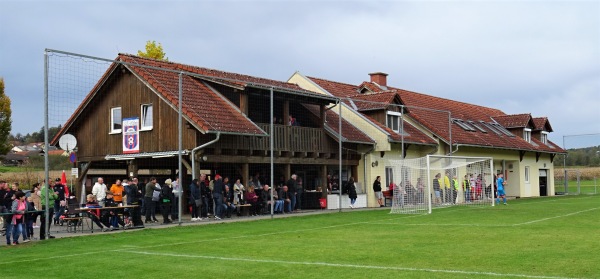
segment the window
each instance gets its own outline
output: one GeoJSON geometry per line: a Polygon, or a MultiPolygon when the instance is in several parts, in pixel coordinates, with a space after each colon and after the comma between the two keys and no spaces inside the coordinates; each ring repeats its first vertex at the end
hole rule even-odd
{"type": "Polygon", "coordinates": [[[387,113],[387,121],[386,126],[394,131],[399,133],[401,132],[401,128],[400,119],[401,113],[389,111],[387,113]]]}
{"type": "Polygon", "coordinates": [[[494,126],[489,123],[483,122],[485,121],[480,121],[481,124],[486,127],[491,131],[498,135],[502,135],[501,134],[494,126]]]}
{"type": "Polygon", "coordinates": [[[111,108],[111,122],[110,133],[121,133],[122,125],[122,118],[121,107],[114,107],[116,108],[111,108]]]}
{"type": "Polygon", "coordinates": [[[541,132],[541,137],[540,139],[542,143],[547,144],[548,144],[548,132],[544,131],[541,132]]]}
{"type": "Polygon", "coordinates": [[[531,141],[531,129],[527,128],[525,128],[523,134],[523,139],[528,142],[530,143],[531,141]]]}
{"type": "Polygon", "coordinates": [[[530,168],[529,166],[525,166],[525,173],[524,171],[525,177],[525,183],[530,183],[530,168]]]}
{"type": "Polygon", "coordinates": [[[469,124],[474,127],[478,130],[483,133],[487,133],[487,131],[482,128],[476,123],[473,121],[468,121],[469,124]]]}
{"type": "Polygon", "coordinates": [[[506,135],[510,137],[514,137],[514,135],[504,127],[497,123],[491,123],[497,130],[506,135]]]}
{"type": "Polygon", "coordinates": [[[452,119],[452,122],[456,124],[463,129],[467,131],[476,131],[473,127],[462,120],[460,119],[452,119]]]}
{"type": "MultiPolygon", "coordinates": [[[[389,187],[391,182],[394,182],[393,177],[393,168],[391,167],[387,167],[385,168],[386,182],[385,180],[386,185],[385,186],[389,187]]],[[[382,187],[382,189],[387,189],[384,187],[382,187]]]]}
{"type": "Polygon", "coordinates": [[[145,104],[141,105],[141,125],[140,130],[152,130],[153,126],[153,109],[152,104],[145,104]]]}

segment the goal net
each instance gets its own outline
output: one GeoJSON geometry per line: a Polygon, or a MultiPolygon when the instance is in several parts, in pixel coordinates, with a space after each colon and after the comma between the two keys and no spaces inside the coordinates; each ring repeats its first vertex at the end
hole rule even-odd
{"type": "Polygon", "coordinates": [[[493,205],[493,176],[492,172],[493,162],[492,158],[429,155],[421,158],[398,160],[390,160],[393,176],[391,184],[393,188],[393,196],[391,213],[411,214],[431,213],[432,207],[459,206],[476,206],[493,205]]]}

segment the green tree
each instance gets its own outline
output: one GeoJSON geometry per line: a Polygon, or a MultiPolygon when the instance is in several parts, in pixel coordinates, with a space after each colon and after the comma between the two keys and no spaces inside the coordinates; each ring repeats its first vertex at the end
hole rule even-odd
{"type": "Polygon", "coordinates": [[[158,44],[154,41],[147,41],[145,48],[145,52],[138,50],[138,56],[168,61],[168,58],[166,57],[161,44],[159,42],[158,44]]]}
{"type": "Polygon", "coordinates": [[[4,79],[0,77],[0,154],[5,154],[9,152],[11,148],[8,139],[10,134],[12,123],[11,114],[12,116],[11,105],[11,101],[9,97],[5,95],[4,88],[4,79]]]}

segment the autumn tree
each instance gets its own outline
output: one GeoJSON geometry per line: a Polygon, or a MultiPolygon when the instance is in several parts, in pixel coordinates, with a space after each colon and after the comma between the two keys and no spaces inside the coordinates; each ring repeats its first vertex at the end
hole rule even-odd
{"type": "Polygon", "coordinates": [[[145,52],[138,50],[138,56],[168,61],[168,58],[166,57],[161,44],[154,41],[147,41],[145,48],[145,52]]]}
{"type": "Polygon", "coordinates": [[[0,154],[4,154],[8,153],[11,148],[8,139],[10,134],[12,121],[11,118],[11,101],[9,97],[5,95],[4,88],[4,82],[3,78],[0,78],[0,154]]]}

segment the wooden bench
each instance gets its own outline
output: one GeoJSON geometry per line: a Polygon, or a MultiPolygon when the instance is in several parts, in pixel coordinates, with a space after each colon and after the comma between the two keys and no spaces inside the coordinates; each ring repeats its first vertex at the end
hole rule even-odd
{"type": "Polygon", "coordinates": [[[238,209],[239,207],[240,216],[249,216],[250,214],[250,209],[251,205],[249,204],[243,204],[241,205],[237,205],[238,209]]]}

